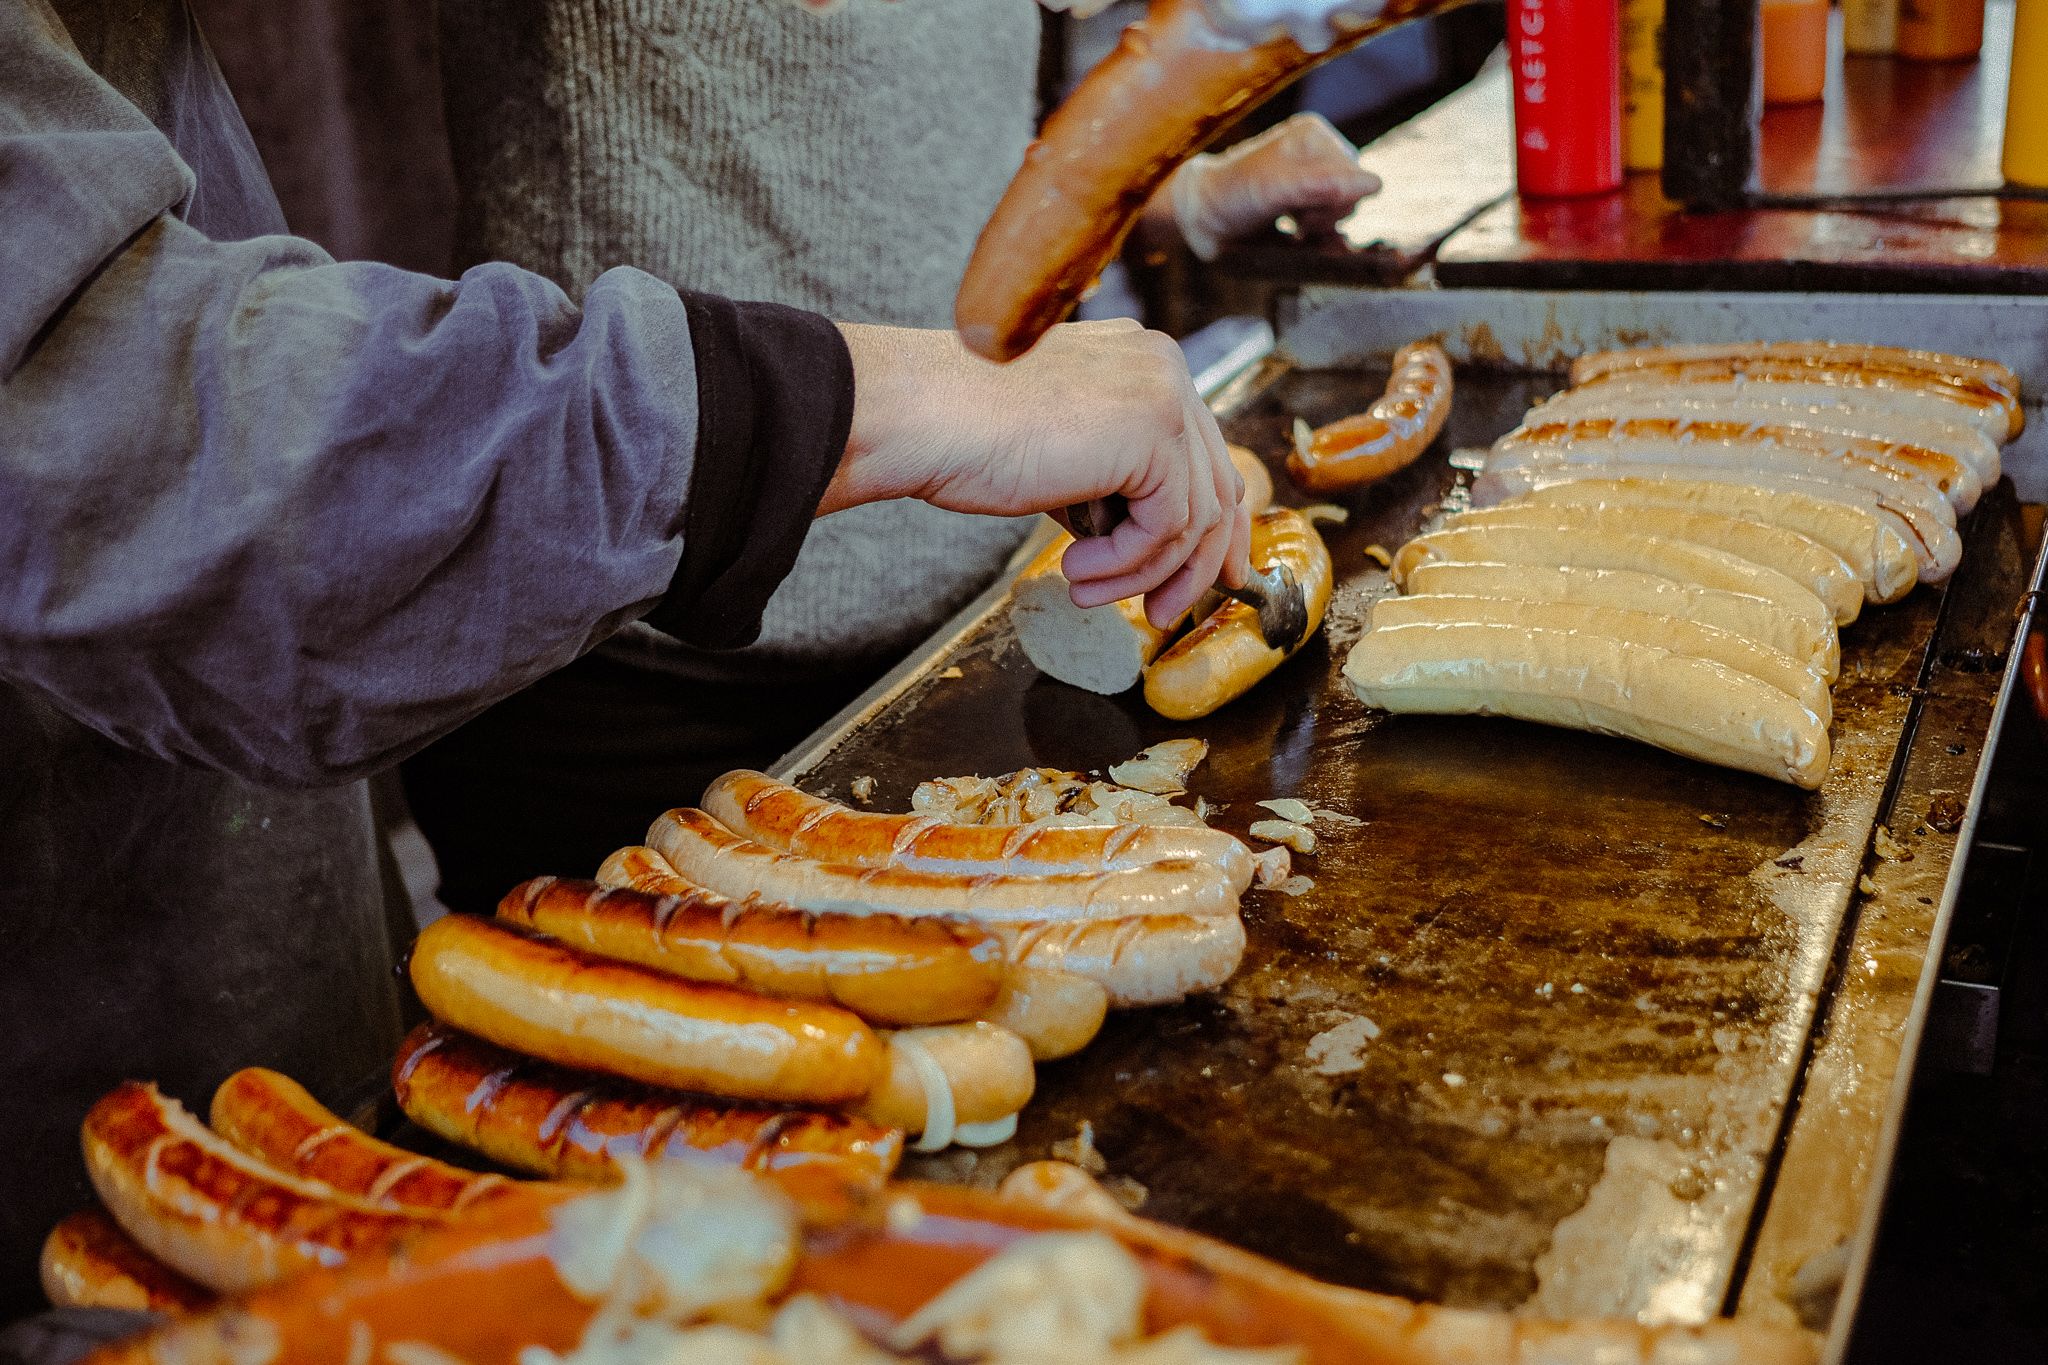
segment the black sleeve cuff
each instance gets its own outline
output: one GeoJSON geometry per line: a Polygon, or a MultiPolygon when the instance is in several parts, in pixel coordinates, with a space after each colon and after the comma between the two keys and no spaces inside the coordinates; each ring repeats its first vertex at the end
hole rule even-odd
{"type": "Polygon", "coordinates": [[[684,519],[682,560],[662,601],[646,616],[647,623],[696,647],[735,649],[758,638],[767,601],[794,565],[819,503],[844,453],[854,405],[851,355],[836,325],[816,314],[769,303],[738,303],[716,296],[680,291],[689,322],[698,390],[698,433],[684,519]]]}

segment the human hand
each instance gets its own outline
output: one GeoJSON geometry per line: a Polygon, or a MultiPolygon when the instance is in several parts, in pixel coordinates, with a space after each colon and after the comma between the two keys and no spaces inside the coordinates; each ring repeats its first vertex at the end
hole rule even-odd
{"type": "Polygon", "coordinates": [[[1282,213],[1293,213],[1306,231],[1329,230],[1363,198],[1381,188],[1378,177],[1358,166],[1356,148],[1319,114],[1301,113],[1219,154],[1195,156],[1176,172],[1166,188],[1174,217],[1191,250],[1202,260],[1214,260],[1223,242],[1266,227],[1282,213]]]}
{"type": "Polygon", "coordinates": [[[1062,561],[1076,605],[1089,608],[1143,593],[1148,617],[1163,627],[1185,612],[1217,581],[1240,587],[1249,573],[1249,507],[1215,420],[1195,392],[1180,350],[1169,338],[1122,319],[1053,327],[1029,354],[1000,366],[969,353],[952,332],[841,324],[855,367],[854,413],[847,451],[818,512],[909,496],[955,511],[994,514],[1059,513],[1068,507],[1121,493],[1129,516],[1108,535],[1077,540],[1062,561]]]}

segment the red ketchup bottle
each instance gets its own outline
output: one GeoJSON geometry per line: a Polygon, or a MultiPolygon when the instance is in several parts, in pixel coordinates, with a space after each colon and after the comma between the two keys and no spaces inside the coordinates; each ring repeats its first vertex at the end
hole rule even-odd
{"type": "Polygon", "coordinates": [[[1507,0],[1507,42],[1513,90],[1519,188],[1523,195],[1553,197],[1592,195],[1617,189],[1622,179],[1618,0],[1507,0]]]}

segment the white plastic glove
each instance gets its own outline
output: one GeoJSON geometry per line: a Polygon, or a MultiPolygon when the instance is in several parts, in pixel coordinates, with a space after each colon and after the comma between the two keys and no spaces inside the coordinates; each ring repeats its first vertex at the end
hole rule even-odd
{"type": "Polygon", "coordinates": [[[1168,188],[1174,217],[1191,250],[1202,260],[1213,260],[1226,241],[1266,227],[1281,214],[1294,214],[1306,230],[1328,229],[1353,209],[1359,200],[1381,188],[1378,177],[1358,166],[1356,148],[1321,115],[1301,112],[1259,135],[1216,154],[1198,154],[1174,173],[1168,188]]]}

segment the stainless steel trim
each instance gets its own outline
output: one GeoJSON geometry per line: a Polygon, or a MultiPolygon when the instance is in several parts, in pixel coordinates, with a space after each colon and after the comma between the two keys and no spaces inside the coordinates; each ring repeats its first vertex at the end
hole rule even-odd
{"type": "Polygon", "coordinates": [[[1899,1043],[1901,1066],[1887,1099],[1872,1167],[1882,1174],[1867,1195],[1855,1236],[1851,1240],[1849,1262],[1828,1329],[1823,1359],[1824,1365],[1841,1365],[1846,1353],[1855,1315],[1871,1266],[1911,1089],[1911,1081],[1942,967],[1943,950],[1955,912],[1995,758],[1996,739],[2003,731],[2017,686],[2020,652],[2031,629],[2048,565],[2048,545],[2036,557],[2030,591],[2024,597],[2010,642],[2008,659],[1949,870],[1930,935],[1930,946],[1899,1043]]]}

